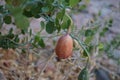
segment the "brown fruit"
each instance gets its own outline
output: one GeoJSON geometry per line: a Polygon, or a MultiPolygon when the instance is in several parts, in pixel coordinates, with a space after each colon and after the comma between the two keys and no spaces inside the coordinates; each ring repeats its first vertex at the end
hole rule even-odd
{"type": "Polygon", "coordinates": [[[66,34],[61,37],[59,39],[56,46],[55,51],[55,52],[59,59],[65,59],[71,56],[72,54],[73,45],[73,41],[70,35],[68,34],[66,34]]]}

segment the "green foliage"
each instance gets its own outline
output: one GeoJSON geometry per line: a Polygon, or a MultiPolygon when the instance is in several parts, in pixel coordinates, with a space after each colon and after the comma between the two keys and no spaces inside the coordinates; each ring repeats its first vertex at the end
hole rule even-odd
{"type": "Polygon", "coordinates": [[[108,22],[108,27],[112,27],[113,21],[113,19],[111,17],[108,22]]]}
{"type": "Polygon", "coordinates": [[[45,46],[44,39],[43,41],[42,36],[41,38],[39,33],[34,36],[34,41],[33,39],[32,45],[35,47],[40,47],[44,48],[45,46]]]}
{"type": "Polygon", "coordinates": [[[98,46],[99,50],[103,50],[104,49],[104,45],[101,43],[100,42],[98,46]]]}
{"type": "MultiPolygon", "coordinates": [[[[34,47],[38,47],[39,46],[43,48],[45,47],[44,39],[40,36],[40,32],[45,29],[48,34],[51,34],[57,31],[60,32],[62,28],[63,30],[68,29],[68,27],[72,24],[70,16],[66,13],[66,9],[72,7],[76,5],[81,1],[79,0],[75,0],[77,1],[71,0],[5,0],[6,4],[4,5],[0,5],[0,26],[1,28],[3,23],[9,24],[13,23],[17,28],[21,29],[21,33],[22,35],[29,34],[30,37],[33,38],[29,43],[33,45],[34,47]],[[41,26],[39,34],[32,36],[32,30],[29,31],[29,33],[28,33],[28,29],[30,22],[29,23],[29,18],[33,18],[31,17],[38,18],[44,18],[45,20],[46,21],[41,21],[40,24],[41,26]]],[[[1,33],[0,39],[1,43],[0,47],[5,48],[16,48],[17,46],[17,44],[15,43],[19,42],[19,39],[18,35],[11,33],[9,33],[4,35],[2,34],[1,33]],[[2,42],[2,41],[6,41],[7,42],[3,42],[4,44],[3,46],[2,42]],[[14,45],[14,47],[13,47],[9,45],[14,45]]],[[[25,45],[27,44],[23,39],[23,45],[25,45]]]]}
{"type": "Polygon", "coordinates": [[[113,38],[110,42],[105,44],[104,47],[104,51],[107,53],[108,57],[113,59],[117,61],[118,62],[120,61],[118,59],[114,57],[113,52],[116,48],[117,49],[119,50],[120,44],[120,34],[119,34],[113,38]]]}
{"type": "Polygon", "coordinates": [[[81,46],[84,51],[83,52],[83,56],[88,57],[89,59],[90,55],[90,54],[87,47],[85,46],[83,42],[78,39],[78,38],[71,34],[71,37],[77,41],[80,46],[81,46]]]}
{"type": "Polygon", "coordinates": [[[85,10],[87,6],[84,4],[83,4],[79,7],[79,11],[85,10]]]}
{"type": "Polygon", "coordinates": [[[15,22],[15,24],[18,28],[23,29],[27,29],[29,25],[28,19],[24,16],[20,14],[18,14],[14,16],[15,22]]]}
{"type": "Polygon", "coordinates": [[[43,49],[45,46],[45,45],[44,41],[41,37],[38,43],[43,49]]]}
{"type": "Polygon", "coordinates": [[[70,0],[70,6],[72,7],[77,5],[75,4],[77,4],[82,0],[70,0]]]}
{"type": "Polygon", "coordinates": [[[47,21],[46,28],[47,33],[52,34],[56,29],[55,23],[51,21],[49,21],[48,23],[47,21]]]}
{"type": "Polygon", "coordinates": [[[87,37],[88,36],[93,36],[94,35],[94,31],[89,29],[88,28],[85,32],[85,36],[87,37]]]}
{"type": "Polygon", "coordinates": [[[41,27],[41,31],[45,28],[45,24],[42,20],[40,23],[41,27]]]}
{"type": "Polygon", "coordinates": [[[13,32],[12,28],[11,30],[10,28],[9,34],[4,35],[0,35],[0,47],[5,48],[3,49],[13,48],[14,49],[18,47],[18,44],[17,44],[19,41],[18,35],[14,35],[13,32]]]}
{"type": "Polygon", "coordinates": [[[71,27],[71,23],[72,23],[70,18],[66,13],[63,17],[63,23],[61,25],[63,30],[64,29],[68,29],[69,27],[70,25],[71,27]]]}
{"type": "MultiPolygon", "coordinates": [[[[50,33],[50,34],[54,32],[57,28],[58,32],[60,31],[62,26],[64,27],[61,29],[66,29],[64,28],[68,27],[69,22],[66,16],[65,15],[64,17],[66,8],[75,6],[76,5],[81,1],[79,0],[59,0],[61,1],[55,0],[15,0],[17,1],[13,0],[12,1],[6,0],[6,3],[8,4],[5,5],[7,10],[8,10],[9,13],[7,14],[11,14],[15,21],[15,24],[18,28],[23,29],[27,29],[29,25],[29,22],[27,18],[26,17],[30,18],[31,17],[40,18],[40,17],[44,18],[47,22],[46,27],[46,32],[50,33]],[[54,27],[49,27],[51,25],[54,27]],[[53,17],[54,15],[54,19],[53,17]],[[51,21],[52,19],[52,23],[51,21]],[[53,29],[50,29],[51,28],[53,29]]],[[[5,18],[5,22],[8,23],[10,23],[10,16],[9,18],[5,18]]],[[[1,8],[0,10],[2,9],[2,5],[0,8],[1,8]]]]}
{"type": "Polygon", "coordinates": [[[5,15],[3,19],[6,24],[10,24],[12,21],[11,16],[6,15],[6,17],[5,15]]]}
{"type": "Polygon", "coordinates": [[[61,11],[57,13],[56,18],[57,19],[61,21],[62,21],[65,14],[65,9],[61,10],[61,11]]]}
{"type": "Polygon", "coordinates": [[[88,69],[86,67],[82,69],[78,77],[78,80],[89,80],[88,69]]]}

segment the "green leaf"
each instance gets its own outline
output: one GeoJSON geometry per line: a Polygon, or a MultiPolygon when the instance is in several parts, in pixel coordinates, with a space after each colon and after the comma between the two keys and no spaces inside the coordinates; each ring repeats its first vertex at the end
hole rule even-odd
{"type": "Polygon", "coordinates": [[[29,25],[29,21],[28,20],[23,14],[22,16],[23,12],[23,11],[22,7],[18,6],[19,7],[14,7],[10,5],[7,5],[7,7],[10,11],[14,18],[16,26],[21,29],[27,29],[29,25]]]}
{"type": "Polygon", "coordinates": [[[85,35],[86,37],[89,36],[93,36],[94,35],[94,31],[93,31],[89,29],[85,31],[85,35]]]}
{"type": "Polygon", "coordinates": [[[31,37],[32,33],[32,29],[30,29],[29,34],[31,37]]]}
{"type": "Polygon", "coordinates": [[[45,25],[44,21],[42,21],[40,22],[41,28],[42,31],[45,27],[45,25]]]}
{"type": "Polygon", "coordinates": [[[44,40],[41,38],[38,43],[43,49],[45,46],[44,40]]]}
{"type": "Polygon", "coordinates": [[[26,30],[29,26],[29,22],[27,18],[21,14],[18,14],[14,16],[16,26],[21,29],[26,30]]]}
{"type": "Polygon", "coordinates": [[[7,7],[10,11],[13,16],[16,16],[23,13],[23,11],[22,7],[18,6],[20,7],[14,7],[11,5],[6,5],[7,7]]]}
{"type": "Polygon", "coordinates": [[[10,34],[12,34],[13,30],[13,28],[10,28],[9,33],[10,34]]]}
{"type": "Polygon", "coordinates": [[[41,38],[39,33],[35,35],[34,40],[32,44],[35,48],[36,47],[41,46],[43,49],[45,46],[45,44],[43,39],[41,38]]]}
{"type": "Polygon", "coordinates": [[[11,16],[7,15],[6,16],[5,15],[3,19],[6,24],[10,24],[12,21],[11,16]]]}
{"type": "Polygon", "coordinates": [[[71,25],[71,20],[69,20],[71,19],[67,20],[67,26],[70,27],[71,25]]]}
{"type": "Polygon", "coordinates": [[[4,1],[8,4],[12,4],[12,1],[14,0],[6,0],[4,1]]]}
{"type": "Polygon", "coordinates": [[[22,53],[26,53],[26,49],[24,48],[22,48],[22,53]]]}
{"type": "Polygon", "coordinates": [[[86,50],[90,52],[88,48],[87,47],[85,51],[85,48],[82,54],[82,57],[89,57],[91,55],[87,53],[86,50]]]}
{"type": "Polygon", "coordinates": [[[15,42],[19,42],[19,38],[17,34],[14,39],[15,42]]]}
{"type": "Polygon", "coordinates": [[[19,6],[25,2],[26,1],[28,0],[5,0],[6,4],[7,4],[15,6],[19,6]]]}
{"type": "Polygon", "coordinates": [[[31,11],[29,10],[25,10],[23,11],[23,15],[25,15],[27,17],[32,17],[33,16],[31,11]]]}
{"type": "Polygon", "coordinates": [[[62,29],[68,29],[71,24],[71,20],[70,19],[67,15],[66,13],[63,18],[63,23],[61,25],[62,29]]]}
{"type": "Polygon", "coordinates": [[[10,34],[8,34],[7,37],[11,39],[13,39],[14,38],[14,34],[12,33],[10,34]]]}
{"type": "Polygon", "coordinates": [[[80,11],[84,10],[87,6],[84,4],[82,5],[80,5],[79,9],[80,11]]]}
{"type": "Polygon", "coordinates": [[[65,0],[65,2],[69,3],[71,1],[69,0],[65,0]]]}
{"type": "Polygon", "coordinates": [[[109,29],[108,27],[104,27],[102,31],[100,33],[101,36],[104,36],[105,34],[109,29]]]}
{"type": "Polygon", "coordinates": [[[70,6],[73,7],[78,4],[81,0],[70,0],[70,6]]]}
{"type": "Polygon", "coordinates": [[[55,27],[54,22],[51,21],[47,22],[46,27],[46,29],[47,33],[51,34],[56,30],[55,27]]]}
{"type": "Polygon", "coordinates": [[[111,18],[108,23],[108,27],[112,27],[113,21],[113,19],[111,18]]]}
{"type": "Polygon", "coordinates": [[[24,29],[21,29],[21,32],[24,36],[26,32],[24,29]]]}
{"type": "Polygon", "coordinates": [[[85,66],[85,68],[83,68],[78,77],[78,80],[89,80],[88,70],[85,66]]]}
{"type": "Polygon", "coordinates": [[[59,21],[59,19],[57,17],[55,22],[56,26],[56,27],[58,31],[58,34],[60,32],[61,28],[59,21]]]}
{"type": "Polygon", "coordinates": [[[100,42],[98,46],[99,50],[100,50],[104,49],[104,45],[101,43],[100,42]]]}
{"type": "Polygon", "coordinates": [[[40,38],[40,36],[39,35],[35,35],[34,42],[35,43],[39,42],[40,38]]]}
{"type": "Polygon", "coordinates": [[[62,1],[59,0],[60,6],[63,8],[65,8],[69,6],[69,1],[71,0],[60,0],[62,1]]]}
{"type": "Polygon", "coordinates": [[[42,9],[41,9],[43,6],[43,4],[39,2],[36,1],[35,3],[34,1],[32,2],[28,5],[28,9],[31,11],[32,15],[36,18],[40,17],[39,13],[43,12],[42,11],[42,9]],[[29,6],[30,6],[30,7],[29,8],[29,6]]]}
{"type": "MultiPolygon", "coordinates": [[[[2,5],[0,5],[0,13],[4,13],[4,6],[2,5]]],[[[0,16],[1,16],[1,15],[0,14],[0,16]]]]}
{"type": "Polygon", "coordinates": [[[62,20],[65,14],[65,9],[61,10],[61,11],[57,13],[56,18],[60,20],[62,20]]]}
{"type": "Polygon", "coordinates": [[[32,43],[32,46],[36,48],[38,48],[38,45],[36,43],[32,43]]]}
{"type": "Polygon", "coordinates": [[[44,13],[49,12],[49,8],[47,7],[42,7],[42,13],[44,13]]]}
{"type": "Polygon", "coordinates": [[[2,15],[0,15],[0,29],[2,26],[3,22],[2,15]]]}
{"type": "Polygon", "coordinates": [[[86,36],[85,43],[88,44],[93,40],[94,36],[88,36],[87,38],[86,36]]]}

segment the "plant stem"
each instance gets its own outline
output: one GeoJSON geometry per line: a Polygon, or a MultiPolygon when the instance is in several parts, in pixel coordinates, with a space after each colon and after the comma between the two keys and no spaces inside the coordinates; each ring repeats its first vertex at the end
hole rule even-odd
{"type": "Polygon", "coordinates": [[[38,74],[39,74],[38,80],[39,80],[42,73],[43,73],[47,66],[49,62],[54,56],[55,52],[53,52],[51,56],[49,58],[46,63],[42,69],[38,74]]]}
{"type": "Polygon", "coordinates": [[[73,39],[77,40],[79,44],[82,48],[84,51],[85,49],[86,54],[87,52],[88,59],[90,59],[90,55],[88,51],[80,40],[74,36],[75,35],[70,34],[73,39]]]}
{"type": "Polygon", "coordinates": [[[68,28],[67,33],[68,35],[71,31],[71,27],[73,23],[73,22],[70,16],[66,13],[66,15],[69,19],[70,20],[70,24],[68,28]]]}

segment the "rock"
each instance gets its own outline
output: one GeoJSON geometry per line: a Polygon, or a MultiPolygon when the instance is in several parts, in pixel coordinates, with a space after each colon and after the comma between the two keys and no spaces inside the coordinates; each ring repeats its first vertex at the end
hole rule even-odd
{"type": "Polygon", "coordinates": [[[100,68],[98,69],[96,69],[95,72],[96,76],[96,80],[112,80],[109,78],[109,74],[104,70],[100,68]]]}

